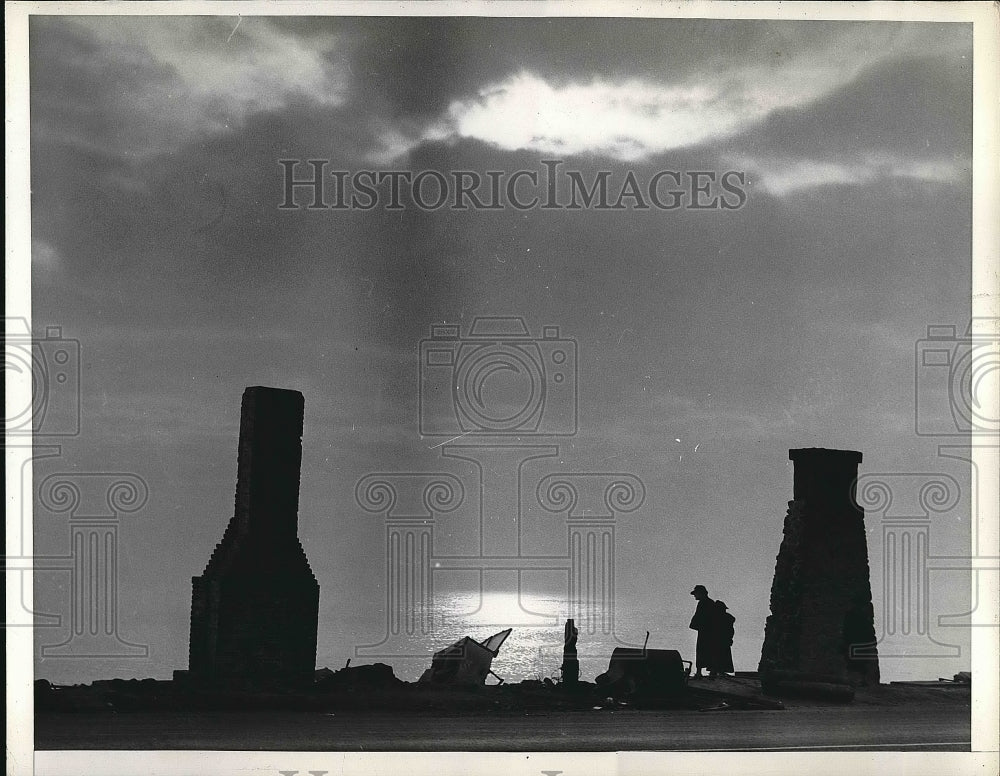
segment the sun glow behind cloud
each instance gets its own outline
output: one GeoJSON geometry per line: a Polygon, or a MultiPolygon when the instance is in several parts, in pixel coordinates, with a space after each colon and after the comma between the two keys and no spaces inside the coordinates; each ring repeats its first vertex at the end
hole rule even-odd
{"type": "MultiPolygon", "coordinates": [[[[779,50],[751,61],[730,60],[716,67],[706,60],[706,71],[697,77],[672,80],[670,72],[615,81],[598,76],[553,80],[526,69],[483,87],[475,97],[454,100],[439,120],[425,130],[420,140],[475,138],[509,151],[528,150],[546,154],[603,154],[622,161],[638,161],[666,151],[729,138],[761,122],[778,111],[802,109],[852,82],[865,70],[881,62],[941,50],[941,44],[912,29],[894,30],[879,28],[831,37],[822,48],[779,50]]],[[[397,139],[392,145],[401,152],[406,148],[397,139]]]]}
{"type": "Polygon", "coordinates": [[[597,78],[585,83],[550,84],[538,75],[524,71],[482,91],[476,100],[452,102],[447,120],[456,136],[481,139],[507,150],[529,149],[542,153],[578,154],[589,153],[606,154],[624,161],[640,160],[650,155],[729,136],[767,117],[775,109],[802,106],[852,78],[858,66],[847,72],[815,70],[793,80],[766,74],[757,68],[716,76],[690,83],[658,84],[636,79],[614,83],[597,78]]]}
{"type": "Polygon", "coordinates": [[[506,150],[529,149],[545,153],[603,152],[624,160],[641,158],[652,151],[696,143],[711,133],[729,133],[739,125],[740,117],[736,112],[726,111],[720,104],[720,93],[716,87],[699,85],[662,87],[635,80],[617,84],[596,80],[586,84],[551,85],[536,75],[523,72],[482,93],[478,102],[454,102],[449,108],[449,117],[458,136],[485,139],[506,150]]]}

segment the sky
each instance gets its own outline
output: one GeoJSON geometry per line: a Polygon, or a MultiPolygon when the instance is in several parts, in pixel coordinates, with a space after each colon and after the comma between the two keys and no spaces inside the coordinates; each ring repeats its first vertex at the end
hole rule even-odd
{"type": "MultiPolygon", "coordinates": [[[[929,325],[967,326],[971,280],[972,34],[964,24],[614,19],[47,16],[31,18],[30,34],[33,327],[62,326],[62,337],[80,342],[79,435],[55,439],[60,453],[36,464],[36,482],[51,473],[136,475],[149,489],[143,508],[120,519],[117,553],[117,628],[122,640],[148,647],[148,657],[38,657],[35,674],[59,681],[156,676],[186,667],[191,577],[200,574],[232,513],[241,393],[250,384],[293,388],[306,398],[298,533],[321,588],[317,665],[337,666],[386,632],[386,521],[355,502],[355,485],[370,473],[444,472],[460,479],[468,497],[459,509],[435,516],[435,551],[475,559],[476,467],[445,453],[449,437],[420,434],[453,427],[446,394],[434,393],[430,411],[418,399],[441,372],[426,373],[420,347],[434,324],[457,324],[466,338],[476,317],[521,317],[535,340],[550,326],[575,347],[576,373],[546,387],[545,424],[568,430],[557,406],[577,408],[574,434],[505,438],[559,447],[556,455],[523,466],[523,555],[559,553],[566,525],[532,501],[536,483],[550,472],[626,474],[644,485],[642,506],[615,516],[615,629],[619,639],[693,652],[691,587],[703,583],[737,617],[736,669],[756,669],[784,514],[792,493],[789,448],[828,447],[863,451],[862,474],[946,474],[965,484],[970,470],[937,455],[941,438],[915,434],[915,391],[945,390],[921,381],[913,356],[929,325]],[[407,197],[401,208],[308,209],[309,191],[296,189],[298,207],[286,207],[281,163],[319,159],[329,171],[461,171],[544,174],[546,160],[591,182],[604,170],[615,193],[630,173],[644,187],[659,171],[738,173],[742,197],[726,195],[733,208],[596,208],[422,209],[407,197]]],[[[921,639],[882,660],[884,678],[947,677],[969,667],[967,631],[939,627],[936,617],[967,610],[970,585],[960,572],[931,574],[931,636],[960,654],[925,658],[921,639]]],[[[35,574],[36,609],[64,615],[61,625],[36,630],[38,648],[68,639],[69,573],[56,569],[35,574]]],[[[932,519],[930,554],[961,555],[969,545],[969,492],[932,519]]],[[[69,553],[68,519],[35,500],[35,552],[69,553]]],[[[866,516],[878,634],[884,621],[881,512],[866,516]]],[[[485,508],[518,513],[516,482],[499,474],[485,508]]],[[[50,429],[72,422],[77,399],[67,394],[49,408],[50,429]]],[[[484,402],[517,403],[517,386],[500,373],[484,402]]],[[[924,420],[937,428],[952,422],[944,397],[924,420]]],[[[476,594],[471,578],[441,579],[440,588],[476,594]]],[[[511,575],[490,579],[486,593],[510,596],[511,575]]],[[[442,647],[465,633],[456,630],[433,634],[442,647]]]]}

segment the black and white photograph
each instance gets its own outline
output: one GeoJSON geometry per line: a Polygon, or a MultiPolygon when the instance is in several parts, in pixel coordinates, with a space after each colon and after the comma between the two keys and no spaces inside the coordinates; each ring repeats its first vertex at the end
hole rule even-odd
{"type": "Polygon", "coordinates": [[[994,3],[103,3],[6,3],[5,557],[8,774],[433,774],[996,773],[1000,618],[998,524],[1000,326],[996,265],[1000,243],[998,6],[994,3]]]}

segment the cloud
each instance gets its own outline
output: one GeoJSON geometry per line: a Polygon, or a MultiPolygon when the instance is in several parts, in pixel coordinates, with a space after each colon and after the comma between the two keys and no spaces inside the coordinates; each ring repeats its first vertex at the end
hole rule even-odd
{"type": "Polygon", "coordinates": [[[801,191],[827,185],[862,186],[886,179],[910,180],[915,182],[953,184],[967,181],[971,171],[971,162],[967,159],[909,159],[899,156],[883,154],[862,154],[850,160],[838,161],[804,158],[738,158],[732,160],[733,165],[749,172],[751,177],[770,193],[780,197],[801,191]]]}
{"type": "Polygon", "coordinates": [[[173,150],[192,137],[235,129],[251,114],[282,109],[291,101],[304,99],[320,106],[340,105],[346,97],[346,70],[338,60],[336,34],[298,37],[266,18],[179,16],[155,18],[135,16],[90,16],[33,20],[33,104],[41,107],[40,120],[33,123],[33,131],[83,148],[136,157],[173,150]]]}
{"type": "Polygon", "coordinates": [[[458,136],[488,141],[506,150],[528,149],[549,154],[605,153],[623,160],[634,160],[668,148],[694,144],[715,133],[730,133],[738,124],[738,116],[721,103],[718,86],[697,84],[664,87],[636,80],[615,84],[595,80],[587,84],[573,83],[557,87],[530,73],[522,72],[503,83],[484,90],[477,101],[452,103],[448,110],[450,122],[458,136]]]}
{"type": "MultiPolygon", "coordinates": [[[[439,119],[429,124],[416,142],[444,137],[479,139],[505,150],[528,150],[544,154],[600,154],[626,161],[642,160],[659,153],[731,137],[759,124],[777,112],[803,108],[844,87],[879,63],[918,51],[941,51],[953,43],[929,43],[925,30],[876,26],[859,30],[854,28],[829,38],[811,50],[792,50],[786,55],[770,56],[763,48],[757,55],[732,61],[707,73],[672,78],[670,73],[614,80],[598,76],[555,79],[526,69],[483,87],[475,97],[455,99],[439,119]]],[[[393,147],[402,150],[404,145],[394,138],[393,147]]]]}
{"type": "Polygon", "coordinates": [[[972,138],[971,115],[971,41],[958,30],[951,50],[884,62],[865,71],[861,76],[809,106],[779,110],[751,129],[723,143],[718,151],[729,163],[749,172],[754,180],[773,195],[783,196],[822,186],[866,186],[883,181],[954,185],[967,185],[971,172],[972,138]]]}
{"type": "Polygon", "coordinates": [[[837,161],[861,151],[931,158],[969,151],[971,142],[972,86],[971,39],[956,34],[954,49],[944,52],[921,52],[871,67],[858,77],[813,104],[776,111],[764,122],[728,144],[760,155],[799,157],[837,161]]]}

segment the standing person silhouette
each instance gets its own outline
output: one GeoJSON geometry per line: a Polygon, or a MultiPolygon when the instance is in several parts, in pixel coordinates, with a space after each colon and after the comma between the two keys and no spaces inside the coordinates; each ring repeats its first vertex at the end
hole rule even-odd
{"type": "Polygon", "coordinates": [[[715,602],[709,598],[707,590],[704,586],[699,584],[694,587],[690,594],[698,601],[696,611],[688,627],[698,632],[696,648],[696,672],[693,678],[703,678],[702,669],[711,669],[713,646],[713,624],[716,618],[715,602]]]}
{"type": "Polygon", "coordinates": [[[563,683],[567,686],[576,686],[579,679],[579,663],[577,655],[577,646],[578,632],[573,619],[567,619],[564,630],[564,639],[563,662],[561,668],[563,683]]]}
{"type": "Polygon", "coordinates": [[[712,643],[711,658],[708,667],[711,676],[723,675],[734,672],[731,646],[734,640],[734,629],[735,617],[728,613],[726,603],[717,599],[714,603],[713,624],[710,630],[712,643]]]}

